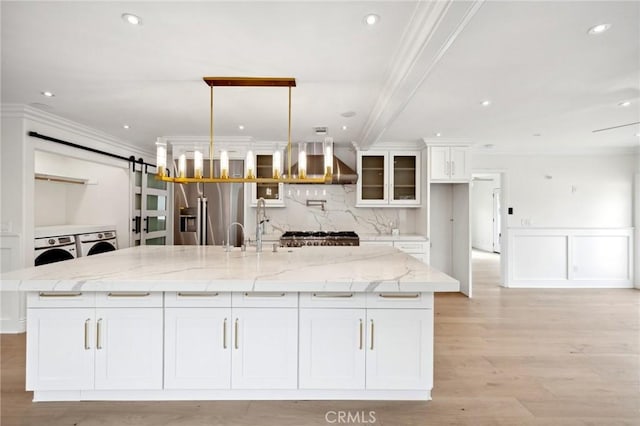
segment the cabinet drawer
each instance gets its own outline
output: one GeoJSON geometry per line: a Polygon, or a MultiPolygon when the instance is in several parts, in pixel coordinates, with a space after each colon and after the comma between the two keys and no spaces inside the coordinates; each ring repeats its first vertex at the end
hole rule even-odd
{"type": "Polygon", "coordinates": [[[30,308],[46,308],[69,307],[95,307],[95,292],[56,291],[56,292],[43,291],[41,292],[29,292],[27,295],[27,306],[30,308]]]}
{"type": "Polygon", "coordinates": [[[307,293],[300,293],[300,307],[305,308],[364,308],[366,305],[366,293],[344,292],[311,292],[307,293]]]}
{"type": "Polygon", "coordinates": [[[393,246],[407,253],[424,253],[426,249],[426,243],[422,242],[400,242],[396,241],[393,246]]]}
{"type": "Polygon", "coordinates": [[[367,293],[367,308],[412,308],[433,309],[433,293],[407,292],[400,293],[388,292],[383,292],[381,293],[367,293]]]}
{"type": "Polygon", "coordinates": [[[113,291],[111,292],[100,292],[96,293],[96,307],[162,307],[163,305],[162,292],[150,292],[142,291],[138,292],[130,291],[113,291]]]}
{"type": "Polygon", "coordinates": [[[290,307],[294,308],[298,306],[298,294],[294,292],[236,292],[232,293],[232,307],[290,307]]]}
{"type": "Polygon", "coordinates": [[[165,292],[165,307],[231,307],[231,292],[165,292]]]}

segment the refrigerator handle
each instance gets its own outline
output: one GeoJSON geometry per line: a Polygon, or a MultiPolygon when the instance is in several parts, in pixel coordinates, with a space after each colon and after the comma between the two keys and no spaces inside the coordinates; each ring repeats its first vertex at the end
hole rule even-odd
{"type": "Polygon", "coordinates": [[[207,198],[203,197],[198,197],[197,208],[197,237],[198,245],[207,245],[207,229],[208,207],[208,202],[207,198]]]}

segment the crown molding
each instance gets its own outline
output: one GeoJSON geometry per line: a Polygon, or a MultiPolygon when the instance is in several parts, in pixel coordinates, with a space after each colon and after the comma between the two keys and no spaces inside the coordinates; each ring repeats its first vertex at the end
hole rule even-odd
{"type": "Polygon", "coordinates": [[[148,156],[156,155],[154,153],[104,132],[65,118],[27,105],[19,104],[2,104],[0,110],[3,118],[13,118],[29,120],[41,124],[53,127],[62,131],[69,132],[80,137],[86,138],[111,147],[115,147],[126,153],[148,156]]]}
{"type": "Polygon", "coordinates": [[[594,147],[564,148],[551,150],[537,149],[505,150],[487,149],[475,147],[472,149],[473,155],[486,156],[562,156],[566,157],[591,156],[617,156],[640,155],[640,147],[594,147]]]}
{"type": "Polygon", "coordinates": [[[424,81],[431,73],[482,5],[485,0],[477,0],[470,2],[459,2],[454,0],[434,1],[423,0],[418,2],[389,67],[387,75],[379,95],[358,138],[360,149],[366,150],[375,145],[414,96],[424,81]],[[445,37],[435,36],[436,33],[446,33],[445,37]],[[445,40],[436,46],[435,40],[445,40]]]}

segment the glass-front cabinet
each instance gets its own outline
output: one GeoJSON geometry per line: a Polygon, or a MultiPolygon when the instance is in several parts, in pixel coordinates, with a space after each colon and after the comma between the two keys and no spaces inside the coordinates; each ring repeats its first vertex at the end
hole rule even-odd
{"type": "Polygon", "coordinates": [[[357,186],[357,207],[408,207],[420,205],[420,177],[421,153],[417,151],[358,151],[358,171],[360,176],[357,186]]]}
{"type": "MultiPolygon", "coordinates": [[[[253,183],[251,186],[251,198],[250,205],[256,207],[258,198],[264,198],[267,206],[274,207],[284,207],[284,189],[282,183],[253,183]]],[[[266,154],[258,153],[255,155],[256,175],[257,178],[269,178],[273,177],[273,159],[272,154],[266,154]]]]}
{"type": "Polygon", "coordinates": [[[134,173],[133,186],[133,191],[131,241],[131,246],[146,245],[166,245],[168,233],[168,183],[155,179],[155,173],[136,170],[134,173]]]}

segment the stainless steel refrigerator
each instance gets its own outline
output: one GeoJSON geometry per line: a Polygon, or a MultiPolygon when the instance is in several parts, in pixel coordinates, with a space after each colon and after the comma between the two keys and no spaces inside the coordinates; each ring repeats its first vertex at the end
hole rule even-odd
{"type": "MultiPolygon", "coordinates": [[[[227,230],[234,221],[243,224],[244,216],[244,184],[238,183],[192,183],[188,184],[174,184],[174,245],[223,245],[227,243],[227,230]]],[[[230,160],[229,171],[230,177],[242,177],[244,172],[244,160],[230,160]]],[[[241,246],[244,237],[239,226],[234,225],[229,232],[231,242],[233,246],[241,246]]],[[[187,176],[194,176],[193,160],[187,160],[187,176]]],[[[214,175],[219,177],[219,161],[214,159],[214,175]]],[[[204,176],[209,177],[209,160],[204,162],[204,176]]],[[[177,170],[177,162],[174,166],[174,174],[177,170]]]]}

